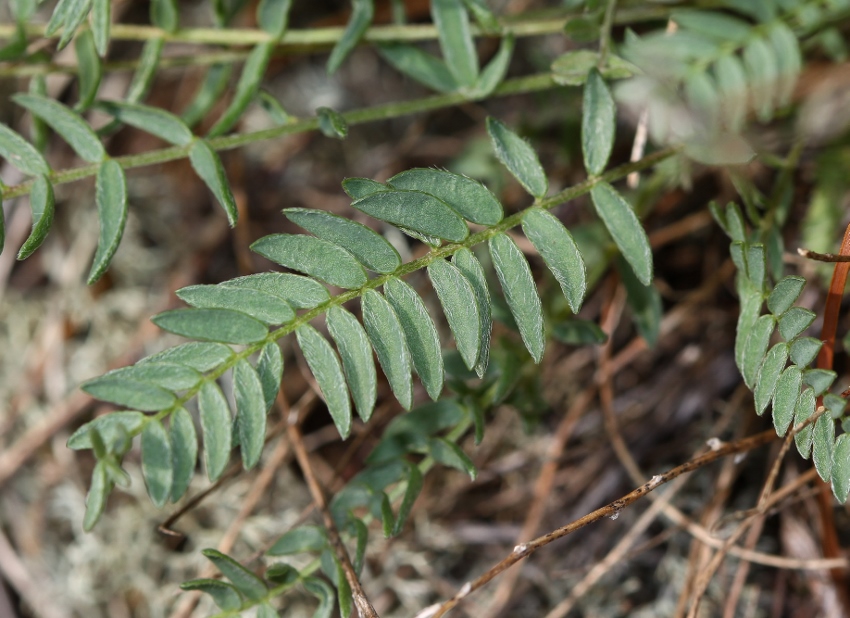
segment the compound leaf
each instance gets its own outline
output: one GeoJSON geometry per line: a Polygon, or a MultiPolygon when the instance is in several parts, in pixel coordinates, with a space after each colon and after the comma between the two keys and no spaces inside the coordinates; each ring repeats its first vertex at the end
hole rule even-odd
{"type": "Polygon", "coordinates": [[[234,351],[227,346],[219,343],[207,342],[191,342],[173,347],[147,357],[139,361],[135,367],[139,368],[146,363],[171,363],[186,366],[200,372],[208,371],[220,365],[229,359],[234,351]]]}
{"type": "Polygon", "coordinates": [[[768,348],[770,336],[776,326],[776,318],[771,315],[763,315],[757,319],[748,336],[742,353],[742,375],[747,386],[752,389],[755,385],[758,372],[768,348]]]}
{"type": "Polygon", "coordinates": [[[431,5],[432,18],[437,29],[441,50],[449,70],[458,84],[468,88],[474,85],[478,76],[478,60],[467,12],[460,0],[432,0],[431,5]]]}
{"type": "Polygon", "coordinates": [[[174,394],[160,386],[123,377],[120,369],[85,382],[81,387],[85,392],[99,399],[138,410],[147,411],[157,411],[170,407],[175,401],[174,394]]]}
{"type": "Polygon", "coordinates": [[[476,479],[477,471],[473,463],[463,450],[456,444],[444,438],[438,437],[433,437],[428,440],[428,450],[430,455],[438,462],[446,466],[454,468],[467,473],[473,481],[476,479]]]}
{"type": "Polygon", "coordinates": [[[209,594],[212,598],[214,603],[223,611],[235,611],[241,608],[244,599],[234,585],[215,579],[197,579],[182,583],[180,586],[183,591],[192,591],[197,590],[209,594]]]}
{"type": "Polygon", "coordinates": [[[797,365],[791,365],[783,371],[777,382],[773,400],[773,419],[775,430],[779,436],[784,436],[793,420],[797,401],[800,396],[800,388],[802,384],[802,371],[797,365]]]}
{"type": "Polygon", "coordinates": [[[280,537],[266,553],[267,555],[274,556],[292,555],[312,551],[320,551],[324,549],[328,546],[328,540],[326,530],[320,526],[307,524],[300,526],[289,531],[280,537]]]}
{"type": "Polygon", "coordinates": [[[265,42],[257,45],[253,48],[246,60],[231,103],[206,136],[210,138],[222,135],[231,129],[256,95],[275,46],[275,42],[265,42]]]}
{"type": "Polygon", "coordinates": [[[806,281],[803,277],[797,276],[787,276],[778,282],[768,297],[767,302],[767,307],[774,315],[779,316],[786,312],[793,304],[797,300],[805,285],[806,281]]]}
{"type": "Polygon", "coordinates": [[[4,124],[0,123],[0,155],[18,169],[30,175],[37,176],[45,175],[50,173],[50,168],[47,163],[37,149],[22,137],[4,124]]]}
{"type": "Polygon", "coordinates": [[[797,365],[804,367],[808,365],[815,359],[823,344],[820,340],[810,337],[798,337],[791,342],[791,349],[790,353],[792,362],[797,365]]]}
{"type": "Polygon", "coordinates": [[[810,326],[817,316],[810,310],[800,307],[792,307],[784,312],[779,319],[779,330],[782,337],[787,341],[793,340],[805,331],[810,326]]]}
{"type": "Polygon", "coordinates": [[[813,443],[812,458],[818,474],[822,480],[826,482],[830,479],[832,463],[833,449],[835,438],[835,424],[829,413],[824,413],[814,422],[813,437],[813,443]]]}
{"type": "Polygon", "coordinates": [[[839,503],[844,504],[850,492],[850,434],[844,433],[839,435],[834,445],[832,466],[831,473],[831,483],[833,492],[839,503]]]}
{"type": "Polygon", "coordinates": [[[137,411],[126,411],[122,410],[98,417],[77,429],[70,437],[67,442],[67,447],[74,450],[92,449],[91,429],[97,430],[105,443],[110,444],[123,435],[133,435],[137,433],[145,421],[145,415],[137,411]]]}
{"type": "Polygon", "coordinates": [[[489,96],[504,79],[508,69],[514,48],[515,40],[512,33],[509,33],[502,38],[498,52],[493,57],[487,65],[481,72],[477,80],[474,88],[475,96],[483,98],[489,96]]]}
{"type": "Polygon", "coordinates": [[[102,77],[102,69],[101,62],[91,30],[85,28],[77,37],[75,41],[75,49],[79,74],[78,80],[79,84],[79,101],[75,107],[76,111],[85,111],[90,107],[96,96],[102,77]]]}
{"type": "Polygon", "coordinates": [[[403,74],[428,87],[439,92],[449,93],[457,89],[458,84],[451,72],[443,61],[412,45],[401,43],[381,44],[377,49],[385,60],[403,74]]]}
{"type": "MultiPolygon", "coordinates": [[[[806,388],[800,395],[795,406],[794,417],[794,424],[798,425],[807,420],[814,413],[816,404],[816,397],[812,388],[806,388]]],[[[813,425],[809,424],[801,430],[795,435],[795,443],[801,456],[808,459],[810,455],[813,441],[813,425]]]]}

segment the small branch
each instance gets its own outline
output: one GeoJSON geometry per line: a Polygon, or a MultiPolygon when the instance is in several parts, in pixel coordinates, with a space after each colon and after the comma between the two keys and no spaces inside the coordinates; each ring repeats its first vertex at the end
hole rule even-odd
{"type": "Polygon", "coordinates": [[[817,261],[832,263],[845,263],[850,262],[850,255],[835,254],[829,253],[818,253],[808,249],[798,248],[796,253],[805,258],[817,261]]]}
{"type": "Polygon", "coordinates": [[[360,618],[378,618],[378,614],[366,596],[359,581],[347,550],[341,539],[338,530],[328,507],[324,493],[315,476],[303,441],[303,437],[296,423],[290,422],[287,427],[288,436],[298,462],[306,481],[314,503],[321,513],[328,535],[330,543],[341,565],[352,592],[352,596],[360,618]]]}
{"type": "Polygon", "coordinates": [[[597,63],[597,67],[600,71],[604,68],[610,48],[611,34],[616,8],[617,0],[608,0],[608,1],[600,31],[599,54],[597,63]]]}
{"type": "Polygon", "coordinates": [[[693,459],[662,474],[657,475],[628,494],[564,526],[546,534],[528,543],[517,545],[511,554],[475,580],[467,583],[452,597],[428,615],[433,618],[438,618],[455,607],[469,594],[481,588],[510,567],[552,542],[606,517],[615,517],[625,508],[659,487],[685,473],[693,471],[726,456],[754,449],[776,439],[776,434],[772,429],[735,442],[721,445],[715,450],[693,459]]]}

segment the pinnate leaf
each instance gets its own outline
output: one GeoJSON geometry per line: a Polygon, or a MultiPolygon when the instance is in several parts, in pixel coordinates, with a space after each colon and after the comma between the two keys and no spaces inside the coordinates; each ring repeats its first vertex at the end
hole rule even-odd
{"type": "Polygon", "coordinates": [[[377,396],[377,376],[369,340],[363,327],[351,313],[340,307],[332,307],[328,312],[326,318],[328,329],[338,348],[344,370],[358,414],[364,422],[368,421],[373,411],[377,396]]]}
{"type": "Polygon", "coordinates": [[[343,190],[354,200],[360,199],[375,192],[391,190],[391,189],[382,183],[371,179],[353,177],[355,178],[347,178],[343,180],[342,185],[343,190]]]}
{"type": "Polygon", "coordinates": [[[304,325],[296,331],[297,340],[311,371],[315,377],[334,423],[342,438],[346,438],[350,432],[351,420],[351,409],[348,391],[340,362],[330,345],[316,329],[309,325],[304,325]]]}
{"type": "Polygon", "coordinates": [[[819,369],[808,369],[803,372],[803,382],[813,387],[815,396],[819,396],[826,392],[833,382],[837,375],[835,371],[817,368],[819,369]]]}
{"type": "Polygon", "coordinates": [[[205,341],[213,341],[222,343],[245,344],[255,343],[265,338],[268,333],[267,326],[258,320],[244,313],[228,309],[213,308],[209,309],[181,309],[165,311],[153,317],[151,321],[164,330],[189,338],[205,341]]]}
{"type": "Polygon", "coordinates": [[[232,424],[231,413],[227,402],[221,390],[215,382],[210,381],[203,384],[198,395],[198,401],[204,448],[204,460],[209,480],[213,483],[220,478],[228,462],[232,445],[232,424]]]}
{"type": "Polygon", "coordinates": [[[644,285],[649,285],[652,279],[653,267],[652,253],[646,233],[629,203],[608,183],[600,182],[594,186],[590,193],[597,213],[604,223],[621,253],[632,268],[639,281],[644,285]]]}
{"type": "Polygon", "coordinates": [[[106,270],[121,240],[127,218],[128,211],[126,177],[123,169],[116,161],[109,159],[101,164],[97,174],[96,183],[96,201],[100,226],[98,245],[88,278],[87,283],[92,284],[98,280],[106,270]]]}
{"type": "Polygon", "coordinates": [[[506,166],[511,173],[530,194],[538,198],[542,197],[546,194],[548,187],[548,180],[536,154],[529,144],[499,121],[491,117],[487,119],[487,131],[491,138],[497,158],[506,166]]]}
{"type": "Polygon", "coordinates": [[[579,313],[587,288],[585,264],[572,236],[559,220],[547,211],[531,208],[523,217],[523,231],[539,253],[559,283],[573,313],[579,313]]]}
{"type": "Polygon", "coordinates": [[[802,367],[809,365],[816,357],[824,343],[817,339],[810,337],[798,337],[792,341],[790,354],[792,362],[802,367]]]}
{"type": "Polygon", "coordinates": [[[810,310],[800,307],[792,307],[784,312],[779,319],[779,331],[783,338],[787,341],[794,339],[804,332],[814,321],[817,316],[810,310]]]}
{"type": "Polygon", "coordinates": [[[438,437],[429,438],[428,445],[428,450],[430,455],[438,462],[446,466],[454,468],[467,473],[473,481],[478,474],[475,466],[463,450],[456,444],[444,438],[438,437]]]}
{"type": "Polygon", "coordinates": [[[754,388],[759,369],[767,351],[771,334],[775,328],[776,320],[773,315],[763,315],[757,319],[748,336],[743,350],[742,361],[742,375],[748,387],[754,388]]]}
{"type": "MultiPolygon", "coordinates": [[[[815,412],[816,400],[813,388],[806,388],[799,397],[795,406],[794,419],[795,426],[805,422],[815,412]]],[[[795,436],[795,443],[801,456],[807,459],[810,455],[813,441],[813,425],[809,424],[798,432],[795,436]]]]}
{"type": "Polygon", "coordinates": [[[147,363],[168,363],[184,365],[200,372],[208,371],[220,365],[230,358],[233,352],[228,346],[219,343],[207,342],[191,342],[173,347],[140,360],[135,367],[139,367],[147,363]]]}
{"type": "Polygon", "coordinates": [[[366,273],[358,261],[346,250],[326,240],[306,235],[274,234],[259,239],[250,246],[253,251],[279,264],[325,281],[330,284],[349,289],[362,287],[367,281],[366,273]]]}
{"type": "Polygon", "coordinates": [[[397,189],[420,191],[436,197],[444,202],[467,220],[484,225],[493,225],[499,222],[503,216],[502,206],[491,192],[482,184],[470,178],[442,170],[418,168],[404,171],[389,179],[387,184],[397,189]]]}
{"type": "Polygon", "coordinates": [[[151,419],[144,427],[141,437],[142,459],[142,471],[149,496],[154,505],[161,508],[168,500],[170,496],[173,477],[171,442],[167,431],[159,420],[151,419]]]}
{"type": "Polygon", "coordinates": [[[368,290],[361,299],[364,326],[392,390],[400,404],[407,410],[411,409],[412,401],[411,357],[405,339],[403,328],[397,315],[390,304],[381,294],[374,290],[368,290]]]}
{"type": "Polygon", "coordinates": [[[236,421],[244,468],[248,470],[256,465],[261,455],[264,443],[266,430],[266,407],[262,384],[256,370],[243,358],[236,365],[233,373],[235,396],[237,412],[236,421]]]}
{"type": "Polygon", "coordinates": [[[266,553],[271,556],[279,556],[290,555],[313,551],[320,551],[327,547],[328,543],[327,533],[324,528],[314,525],[303,525],[289,531],[280,537],[266,553]]]}
{"type": "Polygon", "coordinates": [[[524,343],[535,362],[539,363],[542,358],[545,347],[542,306],[528,263],[512,239],[503,233],[489,239],[489,247],[495,269],[509,307],[518,327],[524,343]]]}

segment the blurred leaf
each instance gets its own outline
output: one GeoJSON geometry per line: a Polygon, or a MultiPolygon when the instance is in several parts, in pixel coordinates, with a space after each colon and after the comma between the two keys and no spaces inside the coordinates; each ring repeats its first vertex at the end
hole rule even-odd
{"type": "Polygon", "coordinates": [[[348,125],[343,116],[338,112],[328,107],[319,107],[316,111],[318,118],[320,130],[326,137],[344,139],[348,133],[348,125]]]}
{"type": "Polygon", "coordinates": [[[29,236],[19,250],[17,260],[23,260],[30,256],[43,242],[51,226],[54,217],[55,207],[53,188],[46,176],[40,176],[35,179],[30,192],[30,206],[32,213],[32,228],[29,236]]]}
{"type": "Polygon", "coordinates": [[[205,140],[195,140],[189,152],[191,165],[200,178],[204,181],[226,213],[229,225],[235,227],[238,217],[238,209],[225,173],[224,167],[218,155],[205,140]]]}
{"type": "Polygon", "coordinates": [[[226,582],[214,579],[197,579],[181,583],[180,588],[185,591],[191,591],[198,590],[210,595],[217,606],[224,611],[235,611],[242,607],[243,599],[236,587],[226,582]]]}
{"type": "Polygon", "coordinates": [[[151,0],[150,7],[150,18],[153,25],[170,33],[176,32],[179,27],[179,16],[177,0],[151,0]]]}
{"type": "Polygon", "coordinates": [[[658,340],[663,309],[661,296],[653,284],[645,285],[640,282],[624,259],[620,256],[617,261],[618,270],[627,294],[626,298],[633,315],[633,319],[638,331],[650,348],[654,348],[658,340]]]}
{"type": "Polygon", "coordinates": [[[756,153],[745,139],[732,133],[713,133],[708,135],[701,134],[691,139],[686,140],[684,144],[684,151],[686,155],[697,162],[713,166],[744,165],[755,159],[756,153]]]}
{"type": "Polygon", "coordinates": [[[327,313],[326,318],[328,329],[338,348],[346,378],[359,416],[366,423],[371,416],[377,397],[377,377],[371,347],[365,330],[353,315],[342,307],[331,307],[327,313]]]}
{"type": "Polygon", "coordinates": [[[472,287],[478,308],[480,325],[479,332],[481,338],[477,360],[474,369],[478,377],[483,377],[487,369],[489,362],[492,324],[491,307],[491,300],[484,271],[480,263],[469,249],[464,248],[456,252],[452,258],[452,264],[456,266],[472,287]]]}
{"type": "Polygon", "coordinates": [[[498,33],[501,28],[498,18],[487,4],[486,0],[462,0],[465,7],[469,12],[483,31],[489,33],[498,33]]]}
{"type": "Polygon", "coordinates": [[[228,556],[214,549],[205,549],[201,553],[215,564],[215,565],[234,585],[240,592],[248,598],[255,601],[264,598],[268,593],[268,589],[264,582],[252,572],[228,556]]]}
{"type": "Polygon", "coordinates": [[[444,368],[439,335],[423,301],[411,286],[398,279],[389,279],[384,286],[385,296],[393,308],[401,324],[414,367],[431,399],[438,400],[443,388],[444,368]]]}
{"type": "Polygon", "coordinates": [[[96,96],[101,81],[102,73],[101,62],[91,30],[85,29],[75,38],[75,50],[79,72],[78,76],[79,86],[79,101],[75,107],[76,111],[85,111],[90,107],[96,96]]]}
{"type": "Polygon", "coordinates": [[[367,276],[362,266],[349,252],[333,243],[313,236],[284,234],[272,234],[259,239],[251,245],[251,250],[281,265],[307,274],[342,288],[350,289],[362,287],[367,281],[367,276]]]}
{"type": "Polygon", "coordinates": [[[128,213],[126,178],[122,167],[115,160],[109,159],[101,164],[98,170],[96,181],[96,199],[100,229],[97,250],[87,280],[87,284],[91,285],[101,277],[108,267],[122,237],[128,213]]]}
{"type": "Polygon", "coordinates": [[[326,532],[323,527],[314,525],[302,525],[287,532],[278,539],[265,554],[272,556],[279,556],[290,555],[313,551],[320,551],[324,549],[328,546],[328,540],[326,532]]]}
{"type": "Polygon", "coordinates": [[[279,345],[274,340],[264,346],[257,364],[257,372],[261,382],[266,413],[270,410],[280,389],[284,366],[284,360],[279,345]]]}
{"type": "Polygon", "coordinates": [[[262,384],[256,370],[243,358],[235,366],[233,372],[233,379],[237,412],[236,421],[244,468],[248,470],[256,465],[262,453],[266,431],[266,407],[262,384]]]}
{"type": "Polygon", "coordinates": [[[502,206],[496,198],[483,184],[470,178],[442,170],[418,168],[404,171],[388,180],[387,184],[396,189],[417,191],[431,195],[444,202],[467,220],[484,225],[493,225],[501,221],[503,214],[502,206]]]}
{"type": "Polygon", "coordinates": [[[298,343],[321,391],[329,412],[340,435],[344,440],[349,435],[351,423],[351,410],[348,391],[340,362],[330,345],[314,327],[305,324],[296,331],[298,343]]]}
{"type": "Polygon", "coordinates": [[[529,144],[499,121],[491,117],[487,117],[487,131],[490,136],[497,157],[528,192],[535,197],[540,198],[546,194],[548,187],[548,181],[536,154],[529,144]]]}
{"type": "Polygon", "coordinates": [[[211,138],[225,134],[235,125],[257,93],[275,46],[275,42],[265,42],[257,45],[253,48],[245,62],[231,102],[216,123],[209,131],[207,137],[211,138]]]}
{"type": "Polygon", "coordinates": [[[45,96],[30,94],[17,94],[12,97],[15,101],[40,118],[64,138],[81,158],[92,163],[98,163],[103,160],[106,155],[105,149],[97,136],[87,123],[75,112],[58,102],[45,96]]]}
{"type": "Polygon", "coordinates": [[[343,34],[337,42],[332,51],[328,60],[327,67],[328,74],[334,74],[343,62],[353,50],[370,26],[374,17],[374,0],[352,0],[352,12],[343,34]]]}
{"type": "Polygon", "coordinates": [[[597,69],[591,68],[585,85],[582,109],[582,148],[585,166],[590,175],[600,175],[604,170],[610,157],[614,142],[616,126],[616,108],[610,90],[597,69]]]}
{"type": "Polygon", "coordinates": [[[308,577],[302,581],[306,590],[319,599],[319,605],[311,618],[330,618],[333,612],[335,605],[335,597],[333,589],[323,580],[313,577],[308,577]]]}
{"type": "Polygon", "coordinates": [[[778,66],[778,81],[776,85],[777,93],[777,106],[784,107],[790,104],[796,83],[802,67],[802,58],[798,41],[792,30],[782,21],[777,20],[772,23],[768,31],[768,38],[778,66]]]}
{"type": "Polygon", "coordinates": [[[88,532],[94,527],[104,510],[108,496],[112,488],[112,482],[108,479],[106,471],[106,465],[104,461],[99,461],[96,465],[92,474],[91,484],[86,499],[86,508],[83,523],[84,530],[88,532]]]}
{"type": "Polygon", "coordinates": [[[800,295],[806,283],[805,278],[798,276],[787,276],[778,282],[770,294],[767,300],[767,307],[775,316],[780,316],[790,308],[800,295]]]}
{"type": "MultiPolygon", "coordinates": [[[[815,412],[816,400],[813,388],[806,388],[799,397],[795,406],[794,419],[795,426],[807,420],[815,412]]],[[[809,424],[795,435],[795,443],[799,452],[805,459],[809,458],[812,446],[813,438],[813,425],[809,424]]]]}
{"type": "Polygon", "coordinates": [[[814,422],[813,437],[813,443],[812,458],[818,474],[823,481],[829,481],[831,474],[833,450],[835,438],[835,427],[834,422],[829,414],[823,414],[814,422]]]}
{"type": "Polygon", "coordinates": [[[258,320],[244,313],[227,309],[212,308],[214,309],[181,309],[165,311],[150,319],[163,330],[189,338],[205,341],[213,341],[222,343],[245,344],[255,343],[264,339],[268,333],[267,326],[258,320]]]}
{"type": "Polygon", "coordinates": [[[595,323],[587,320],[579,319],[571,319],[554,325],[552,331],[553,337],[562,342],[573,345],[597,345],[605,343],[608,339],[607,334],[595,323]]]}
{"type": "Polygon", "coordinates": [[[598,40],[600,36],[600,20],[593,15],[588,17],[578,17],[570,19],[565,25],[564,30],[565,35],[577,43],[588,43],[598,40]]]}
{"type": "Polygon", "coordinates": [[[294,319],[295,315],[294,311],[282,297],[264,291],[228,285],[227,281],[223,284],[213,285],[206,284],[189,286],[177,290],[176,295],[189,305],[202,309],[228,309],[241,312],[270,325],[284,324],[294,319]]]}
{"type": "Polygon", "coordinates": [[[756,379],[756,386],[753,392],[756,405],[756,414],[762,415],[773,398],[779,377],[788,361],[788,343],[777,343],[770,350],[765,357],[756,379]]]}
{"type": "MultiPolygon", "coordinates": [[[[18,169],[32,176],[37,176],[50,174],[50,169],[43,157],[31,144],[4,124],[0,123],[0,155],[18,169]]],[[[16,95],[20,97],[25,95],[16,95]]]]}
{"type": "Polygon", "coordinates": [[[407,410],[411,409],[412,401],[411,361],[401,322],[390,304],[381,294],[374,290],[367,290],[361,298],[361,302],[364,326],[393,392],[401,405],[407,410]]]}
{"type": "Polygon", "coordinates": [[[143,100],[151,88],[164,44],[164,38],[155,38],[146,41],[139,58],[138,64],[134,73],[125,98],[128,103],[137,103],[143,100]]]}
{"type": "Polygon", "coordinates": [[[850,434],[844,433],[839,436],[835,442],[832,457],[833,458],[831,470],[831,482],[833,493],[840,504],[844,504],[847,500],[848,494],[850,494],[850,434]]]}
{"type": "Polygon", "coordinates": [[[478,76],[479,67],[477,55],[470,27],[468,15],[461,0],[431,0],[431,15],[438,34],[441,50],[447,66],[457,83],[461,86],[469,88],[473,86],[478,76]]]}
{"type": "Polygon", "coordinates": [[[278,99],[274,97],[271,93],[262,88],[257,93],[256,101],[260,106],[269,116],[276,125],[281,126],[288,124],[294,120],[294,119],[284,108],[278,99]]]}
{"type": "Polygon", "coordinates": [[[257,24],[276,39],[280,39],[287,29],[292,0],[261,0],[258,5],[256,15],[256,20],[257,24]]]}
{"type": "Polygon", "coordinates": [[[743,58],[747,73],[753,103],[758,119],[763,122],[767,122],[772,118],[776,100],[776,86],[779,74],[776,53],[763,38],[754,38],[744,49],[743,58]]]}
{"type": "Polygon", "coordinates": [[[757,375],[768,348],[770,337],[776,325],[776,318],[771,315],[763,315],[757,319],[748,336],[745,343],[742,356],[742,375],[747,386],[751,389],[755,387],[757,375]]]}
{"type": "Polygon", "coordinates": [[[649,285],[652,279],[653,269],[652,253],[646,233],[631,206],[612,186],[605,182],[600,182],[591,189],[591,196],[597,213],[602,220],[622,254],[633,270],[639,281],[644,285],[649,285]]]}
{"type": "MultiPolygon", "coordinates": [[[[68,4],[64,15],[63,32],[58,44],[58,49],[62,49],[70,42],[90,11],[92,0],[71,0],[68,4]]],[[[57,5],[56,12],[61,8],[57,5]]]]}
{"type": "MultiPolygon", "coordinates": [[[[572,50],[560,56],[554,60],[551,66],[553,80],[560,85],[575,86],[580,86],[586,83],[590,71],[598,66],[598,52],[590,50],[572,50]]],[[[635,66],[619,57],[609,53],[606,60],[606,66],[601,69],[602,76],[607,80],[614,80],[623,79],[633,76],[637,70],[635,66]]]]}
{"type": "Polygon", "coordinates": [[[429,277],[440,301],[450,327],[455,337],[457,348],[468,368],[473,370],[479,358],[483,338],[482,325],[476,294],[470,283],[457,267],[442,259],[437,259],[427,267],[429,277]]]}
{"type": "MultiPolygon", "coordinates": [[[[478,78],[474,87],[474,92],[476,97],[488,97],[504,79],[508,70],[514,47],[515,40],[513,34],[509,33],[503,37],[498,51],[487,65],[482,71],[478,78]]],[[[464,0],[467,2],[474,2],[477,0],[464,0]]]]}
{"type": "Polygon", "coordinates": [[[380,44],[377,49],[382,57],[397,70],[418,82],[436,91],[445,93],[452,92],[457,89],[458,85],[449,69],[443,61],[412,45],[400,43],[380,44]]]}
{"type": "Polygon", "coordinates": [[[488,244],[494,267],[512,315],[516,322],[525,345],[535,362],[539,363],[542,358],[545,348],[542,306],[528,263],[522,253],[510,237],[505,234],[499,234],[489,239],[488,244]]]}
{"type": "Polygon", "coordinates": [[[364,266],[377,273],[391,273],[401,265],[401,259],[396,249],[384,238],[364,225],[320,210],[299,208],[287,208],[282,212],[291,221],[320,238],[340,246],[349,252],[364,266]]]}
{"type": "Polygon", "coordinates": [[[211,65],[194,98],[181,114],[182,121],[190,127],[196,125],[210,110],[216,104],[229,84],[229,80],[233,65],[229,63],[211,65]]]}
{"type": "Polygon", "coordinates": [[[69,449],[78,450],[93,448],[91,437],[91,430],[96,428],[105,443],[112,443],[123,434],[136,434],[144,423],[145,415],[137,411],[116,411],[96,418],[80,427],[71,435],[66,444],[69,449]]]}
{"type": "MultiPolygon", "coordinates": [[[[129,103],[118,101],[100,101],[94,106],[100,110],[111,115],[121,122],[137,128],[156,136],[169,143],[180,146],[187,146],[193,141],[194,137],[186,124],[179,118],[163,109],[134,103],[129,103]]],[[[192,147],[190,154],[197,148],[204,148],[200,144],[207,145],[198,140],[192,147]]]]}
{"type": "Polygon", "coordinates": [[[228,462],[232,445],[232,420],[229,406],[221,390],[215,382],[210,381],[203,384],[198,395],[198,403],[204,450],[204,462],[208,477],[211,482],[217,481],[221,476],[228,462]]]}
{"type": "Polygon", "coordinates": [[[171,443],[168,433],[160,421],[156,419],[150,419],[145,426],[141,435],[142,461],[142,471],[149,496],[154,505],[160,508],[165,505],[171,494],[173,476],[171,443]]]}
{"type": "Polygon", "coordinates": [[[177,502],[185,493],[193,477],[198,453],[198,439],[192,416],[184,408],[180,407],[170,416],[170,441],[172,449],[172,482],[170,496],[171,502],[177,502]]]}
{"type": "Polygon", "coordinates": [[[405,490],[393,528],[392,532],[392,536],[396,536],[400,534],[416,500],[421,491],[423,484],[423,476],[417,465],[409,463],[405,490]]]}
{"type": "Polygon", "coordinates": [[[671,19],[683,28],[723,41],[733,41],[739,43],[743,43],[748,40],[751,35],[751,24],[725,13],[702,10],[681,9],[672,11],[671,19]]]}
{"type": "Polygon", "coordinates": [[[823,398],[823,403],[833,419],[840,419],[844,414],[847,404],[847,400],[840,396],[832,393],[826,393],[823,398]]]}
{"type": "Polygon", "coordinates": [[[265,579],[270,581],[277,585],[288,584],[294,584],[299,580],[300,574],[297,569],[285,563],[276,563],[268,566],[264,574],[265,579]]]}
{"type": "Polygon", "coordinates": [[[469,229],[461,217],[443,201],[431,195],[417,191],[395,190],[389,190],[372,193],[353,202],[352,207],[378,219],[430,236],[455,242],[462,242],[469,234],[469,229]]]}
{"type": "Polygon", "coordinates": [[[311,309],[331,299],[326,288],[316,281],[308,277],[289,273],[268,272],[240,277],[227,281],[228,286],[262,291],[282,298],[293,307],[299,309],[311,309]]]}
{"type": "Polygon", "coordinates": [[[743,129],[747,113],[748,87],[747,76],[739,59],[733,55],[727,54],[722,56],[714,63],[713,70],[716,79],[721,106],[721,110],[726,128],[733,133],[738,133],[743,129]]]}
{"type": "Polygon", "coordinates": [[[530,209],[524,214],[522,225],[525,234],[537,250],[559,283],[573,313],[579,313],[587,288],[585,265],[581,255],[570,233],[557,218],[547,211],[536,209],[530,209]]]}
{"type": "Polygon", "coordinates": [[[454,468],[467,473],[474,482],[477,475],[477,471],[473,463],[460,447],[456,444],[450,441],[440,437],[429,438],[428,445],[429,454],[439,463],[446,466],[454,468]]]}

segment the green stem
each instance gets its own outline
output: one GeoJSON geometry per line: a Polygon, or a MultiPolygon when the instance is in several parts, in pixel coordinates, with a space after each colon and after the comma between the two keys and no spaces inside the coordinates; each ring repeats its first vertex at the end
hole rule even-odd
{"type": "MultiPolygon", "coordinates": [[[[452,93],[432,96],[405,102],[396,102],[342,113],[346,122],[350,125],[395,118],[406,115],[455,106],[477,98],[458,93],[452,93]]],[[[247,133],[224,136],[209,140],[210,145],[217,150],[227,150],[253,143],[318,129],[318,119],[313,117],[298,120],[283,126],[247,133]]],[[[114,158],[125,169],[129,169],[158,164],[187,157],[191,146],[174,146],[139,154],[114,158]]],[[[486,98],[539,91],[557,87],[549,74],[539,74],[505,81],[486,98]]],[[[95,175],[99,164],[92,164],[55,172],[49,176],[50,182],[55,185],[76,181],[95,175]]],[[[29,193],[33,181],[3,188],[2,199],[8,199],[29,193]]]]}
{"type": "Polygon", "coordinates": [[[606,9],[600,33],[599,54],[597,68],[601,71],[605,66],[610,47],[611,35],[616,9],[617,0],[609,0],[606,9]]]}

